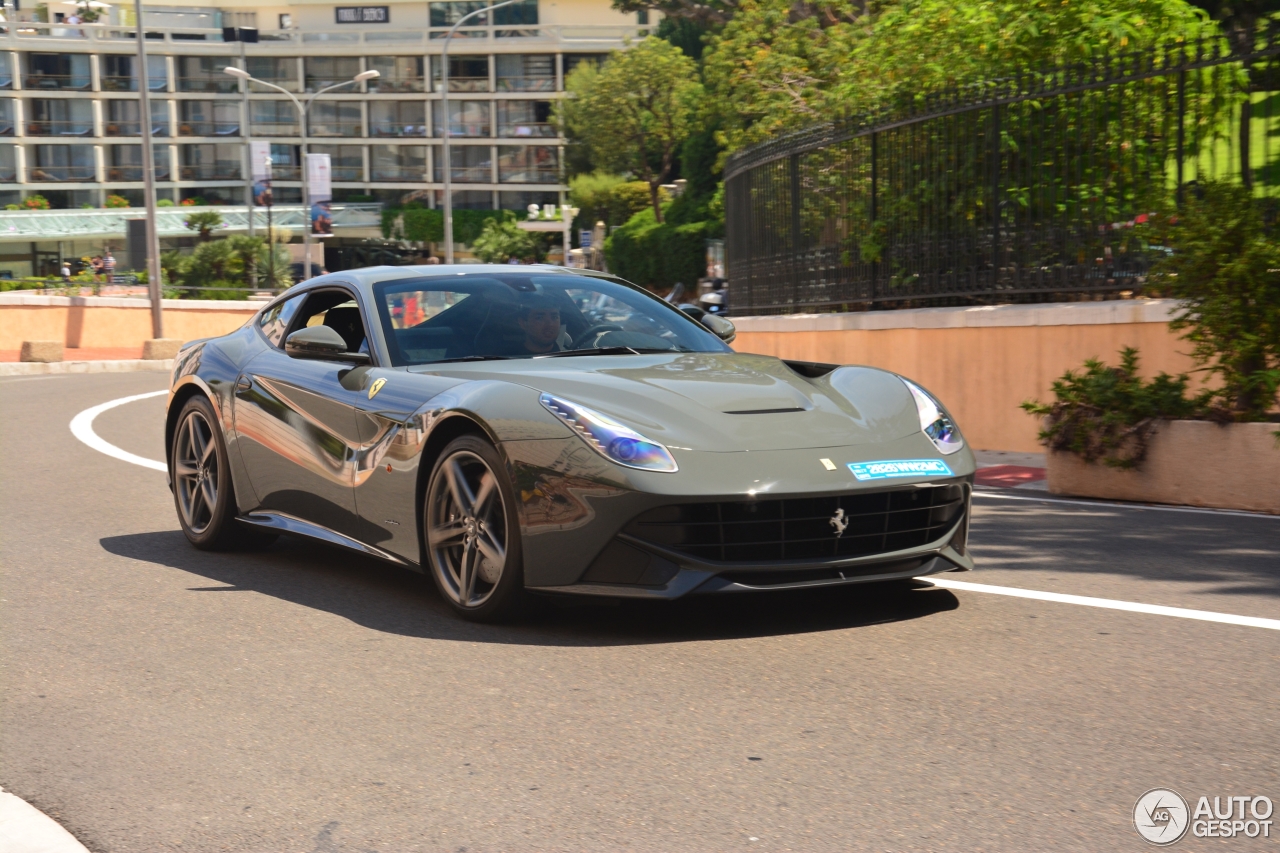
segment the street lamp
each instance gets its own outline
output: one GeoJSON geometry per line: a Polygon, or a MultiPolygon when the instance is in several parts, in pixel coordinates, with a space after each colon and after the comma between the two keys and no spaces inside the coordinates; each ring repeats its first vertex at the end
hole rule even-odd
{"type": "MultiPolygon", "coordinates": [[[[451,168],[450,139],[451,125],[449,113],[448,51],[452,38],[460,26],[469,19],[512,4],[522,0],[505,0],[499,3],[475,10],[459,19],[448,32],[443,41],[441,60],[442,80],[442,91],[441,95],[443,128],[442,140],[443,175],[445,264],[452,264],[454,260],[453,225],[451,187],[451,168]]],[[[428,75],[430,74],[428,60],[428,75]]]]}
{"type": "MultiPolygon", "coordinates": [[[[225,74],[250,83],[257,83],[285,94],[293,103],[299,114],[301,143],[301,177],[304,213],[304,270],[303,279],[311,278],[311,233],[309,183],[307,156],[307,114],[311,106],[318,97],[324,94],[349,85],[358,84],[381,76],[378,70],[366,70],[356,75],[350,80],[320,89],[305,100],[305,104],[285,88],[253,77],[243,69],[232,66],[222,68],[225,74]]],[[[252,215],[252,198],[248,212],[252,215]]]]}

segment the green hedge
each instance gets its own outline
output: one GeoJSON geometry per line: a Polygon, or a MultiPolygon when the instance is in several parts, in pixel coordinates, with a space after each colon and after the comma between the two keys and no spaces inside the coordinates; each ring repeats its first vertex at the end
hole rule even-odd
{"type": "MultiPolygon", "coordinates": [[[[400,208],[385,208],[382,213],[381,227],[383,236],[388,239],[397,238],[419,243],[439,243],[444,241],[443,210],[427,208],[412,204],[400,208]],[[402,229],[397,229],[397,219],[402,218],[402,229]]],[[[488,210],[454,209],[454,238],[456,242],[469,245],[481,234],[486,220],[506,221],[520,218],[514,212],[505,210],[488,210]]]]}
{"type": "Polygon", "coordinates": [[[706,275],[706,239],[722,237],[724,223],[714,220],[678,223],[669,215],[666,222],[658,224],[651,208],[639,212],[605,241],[605,254],[611,271],[629,281],[646,287],[664,289],[679,281],[689,288],[706,275]]]}

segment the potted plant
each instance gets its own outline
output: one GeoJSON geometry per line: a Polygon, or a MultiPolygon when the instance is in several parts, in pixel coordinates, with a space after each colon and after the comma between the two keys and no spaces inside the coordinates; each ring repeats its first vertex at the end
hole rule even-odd
{"type": "Polygon", "coordinates": [[[1137,350],[1123,350],[1120,368],[1110,368],[1095,360],[1086,362],[1084,374],[1069,372],[1054,384],[1054,403],[1026,402],[1023,409],[1044,419],[1040,437],[1047,448],[1047,484],[1050,492],[1119,499],[1194,505],[1280,513],[1280,436],[1277,394],[1280,389],[1280,245],[1270,237],[1263,213],[1247,188],[1211,181],[1191,192],[1180,215],[1157,220],[1152,226],[1152,242],[1166,246],[1170,254],[1154,267],[1150,285],[1181,301],[1181,310],[1169,326],[1191,344],[1191,354],[1206,380],[1203,389],[1192,395],[1187,376],[1160,375],[1148,383],[1137,376],[1137,350]]]}

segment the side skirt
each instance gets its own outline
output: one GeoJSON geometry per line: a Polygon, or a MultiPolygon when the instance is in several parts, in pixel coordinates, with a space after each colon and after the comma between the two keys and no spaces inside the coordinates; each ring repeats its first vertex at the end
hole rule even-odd
{"type": "Polygon", "coordinates": [[[398,565],[416,569],[420,568],[416,564],[390,552],[364,543],[319,525],[283,513],[269,512],[252,512],[237,518],[239,522],[256,527],[273,530],[282,533],[301,536],[361,553],[398,565]]]}

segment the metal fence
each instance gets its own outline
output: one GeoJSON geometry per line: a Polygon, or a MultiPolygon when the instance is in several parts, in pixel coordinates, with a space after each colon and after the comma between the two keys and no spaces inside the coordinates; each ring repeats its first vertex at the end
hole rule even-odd
{"type": "Polygon", "coordinates": [[[805,127],[735,153],[726,165],[726,264],[734,314],[762,314],[1089,298],[1142,290],[1150,263],[1162,250],[1147,243],[1141,224],[1153,214],[1169,213],[1198,180],[1227,179],[1243,182],[1259,196],[1280,198],[1280,29],[1268,25],[1246,53],[1234,52],[1223,38],[1099,55],[1095,60],[919,96],[902,108],[805,127]]]}

